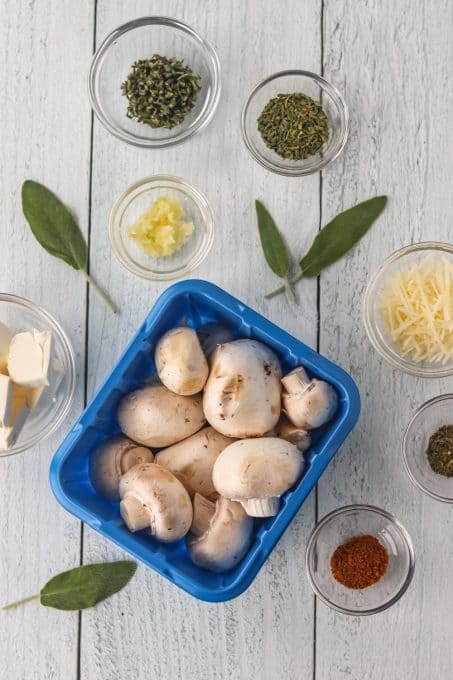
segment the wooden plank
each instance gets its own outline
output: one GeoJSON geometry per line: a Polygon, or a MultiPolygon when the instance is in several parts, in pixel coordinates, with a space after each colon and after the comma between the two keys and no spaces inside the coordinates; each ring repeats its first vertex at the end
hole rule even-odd
{"type": "MultiPolygon", "coordinates": [[[[310,344],[316,345],[316,282],[307,283],[303,289],[304,303],[300,309],[291,309],[281,298],[265,304],[261,295],[275,285],[275,277],[266,269],[257,239],[253,199],[262,198],[280,224],[296,254],[309,244],[318,227],[319,177],[291,180],[267,173],[252,160],[242,143],[239,120],[244,100],[253,85],[268,74],[291,66],[320,70],[320,3],[285,0],[277,4],[236,0],[231,2],[173,1],[135,2],[113,4],[102,0],[98,4],[97,41],[124,21],[153,12],[177,17],[194,26],[217,47],[223,71],[223,92],[219,108],[210,127],[185,145],[162,151],[143,151],[119,143],[96,123],[94,135],[92,268],[105,283],[122,311],[116,319],[93,299],[90,314],[89,349],[89,393],[103,379],[164,285],[151,284],[132,277],[112,258],[107,233],[108,214],[114,200],[130,182],[154,173],[171,173],[190,179],[206,193],[215,210],[216,232],[212,254],[194,275],[216,282],[310,344]]],[[[314,518],[314,499],[310,498],[249,591],[237,600],[223,605],[208,605],[190,598],[142,566],[129,588],[113,600],[82,616],[82,677],[106,680],[120,677],[157,678],[237,679],[274,680],[278,677],[293,679],[312,676],[313,599],[304,576],[304,546],[314,518]]],[[[85,530],[84,561],[89,562],[122,554],[92,531],[85,530]]]]}
{"type": "MultiPolygon", "coordinates": [[[[76,353],[78,382],[74,407],[64,426],[41,446],[15,457],[0,459],[0,486],[2,493],[0,512],[0,604],[37,592],[51,575],[78,564],[80,555],[80,525],[56,503],[48,483],[49,462],[59,442],[83,403],[86,289],[83,279],[66,265],[52,258],[36,243],[21,213],[20,190],[23,179],[34,178],[51,186],[76,213],[85,232],[87,228],[89,172],[90,110],[86,95],[86,66],[92,47],[93,10],[89,2],[71,4],[69,21],[68,4],[58,2],[16,3],[0,2],[1,85],[0,164],[2,209],[0,287],[2,291],[22,295],[43,306],[60,321],[70,337],[76,353]]],[[[0,639],[1,677],[32,680],[56,678],[76,679],[78,615],[45,608],[35,602],[24,607],[0,614],[0,639]]]]}
{"type": "Polygon", "coordinates": [[[453,109],[453,91],[451,87],[451,28],[453,21],[453,5],[449,2],[395,2],[389,0],[352,3],[328,0],[325,4],[325,73],[346,95],[352,118],[350,141],[340,161],[324,173],[322,210],[323,224],[340,210],[374,194],[389,193],[390,203],[385,215],[354,253],[321,276],[321,351],[350,370],[359,385],[363,401],[362,417],[357,429],[319,485],[320,516],[337,507],[353,502],[373,503],[397,515],[414,539],[417,565],[413,585],[398,605],[378,616],[359,619],[333,613],[320,603],[317,609],[316,659],[317,677],[326,680],[350,679],[377,680],[384,678],[451,678],[453,651],[448,641],[451,625],[453,535],[450,530],[451,508],[430,499],[412,486],[404,470],[401,455],[401,438],[409,418],[425,399],[452,389],[452,380],[426,381],[399,374],[381,361],[367,341],[361,317],[361,308],[367,279],[387,256],[403,245],[424,240],[451,241],[451,218],[453,203],[451,188],[453,135],[448,115],[453,109]]]}

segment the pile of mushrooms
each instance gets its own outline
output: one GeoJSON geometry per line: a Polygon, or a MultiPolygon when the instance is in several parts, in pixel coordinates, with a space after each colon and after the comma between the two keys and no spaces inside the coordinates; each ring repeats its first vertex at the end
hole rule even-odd
{"type": "Polygon", "coordinates": [[[215,324],[208,324],[197,332],[185,326],[171,329],[158,342],[154,357],[158,379],[124,396],[119,404],[117,416],[122,433],[103,442],[93,453],[90,460],[90,477],[95,490],[111,502],[120,501],[120,514],[130,532],[145,530],[162,542],[173,542],[185,537],[188,554],[194,563],[204,569],[220,573],[231,569],[242,560],[251,544],[255,517],[270,517],[278,514],[281,496],[295,485],[302,475],[305,466],[304,453],[310,446],[310,430],[320,427],[332,418],[338,406],[337,392],[327,382],[309,378],[302,366],[283,377],[279,359],[271,349],[254,339],[232,340],[230,335],[215,324]]]}

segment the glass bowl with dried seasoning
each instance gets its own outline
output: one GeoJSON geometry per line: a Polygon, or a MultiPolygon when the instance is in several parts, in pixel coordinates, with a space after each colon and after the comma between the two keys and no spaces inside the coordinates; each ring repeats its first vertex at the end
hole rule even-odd
{"type": "Polygon", "coordinates": [[[453,504],[453,394],[445,394],[434,398],[426,402],[418,409],[409,423],[403,439],[402,449],[405,466],[411,480],[416,486],[436,500],[453,504]]]}
{"type": "Polygon", "coordinates": [[[262,81],[253,89],[244,106],[241,119],[242,136],[248,149],[257,162],[269,170],[287,176],[302,176],[316,172],[324,168],[340,154],[347,141],[349,120],[347,106],[342,96],[337,89],[323,78],[311,72],[299,70],[287,70],[272,75],[262,81]]]}
{"type": "Polygon", "coordinates": [[[174,19],[154,16],[139,18],[121,26],[108,35],[94,54],[89,73],[89,91],[93,110],[105,128],[119,139],[136,146],[148,148],[162,148],[182,142],[201,130],[210,122],[217,106],[220,94],[220,65],[214,48],[192,28],[174,19]]]}
{"type": "Polygon", "coordinates": [[[127,188],[114,204],[109,218],[109,232],[110,240],[115,256],[126,269],[139,277],[151,280],[173,280],[187,275],[200,265],[211,249],[214,235],[214,223],[213,212],[207,199],[199,189],[182,178],[166,175],[155,175],[138,181],[127,188]]]}
{"type": "Polygon", "coordinates": [[[308,541],[306,553],[306,565],[309,581],[315,593],[328,606],[345,614],[356,615],[370,615],[384,610],[396,603],[408,588],[414,572],[414,551],[411,539],[405,528],[390,513],[376,507],[367,505],[351,505],[336,510],[324,517],[315,527],[308,541]]]}

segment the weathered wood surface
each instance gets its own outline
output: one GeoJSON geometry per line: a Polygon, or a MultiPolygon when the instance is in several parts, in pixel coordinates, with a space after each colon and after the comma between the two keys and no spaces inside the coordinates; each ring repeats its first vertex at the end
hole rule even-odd
{"type": "MultiPolygon", "coordinates": [[[[116,2],[2,2],[0,40],[2,97],[0,134],[3,220],[1,228],[0,289],[30,297],[53,313],[69,332],[77,352],[78,390],[73,417],[101,382],[163,287],[138,280],[121,268],[111,253],[107,231],[108,214],[115,199],[129,183],[156,172],[184,176],[204,190],[215,210],[216,230],[213,251],[195,275],[218,283],[315,348],[320,304],[319,342],[322,352],[348,369],[360,384],[364,412],[356,431],[290,527],[250,589],[241,598],[219,606],[197,602],[142,566],[127,590],[81,616],[41,608],[37,603],[0,617],[0,677],[22,680],[204,679],[258,680],[339,679],[374,680],[448,680],[453,666],[451,605],[453,592],[450,575],[453,551],[450,508],[425,498],[410,485],[402,466],[400,446],[403,429],[411,413],[424,399],[451,388],[451,381],[423,381],[399,375],[380,362],[366,340],[361,319],[361,303],[369,274],[395,248],[417,240],[450,240],[452,149],[451,25],[453,8],[450,2],[310,0],[247,0],[167,0],[116,2]],[[216,116],[206,131],[183,145],[164,151],[137,150],[112,138],[96,120],[92,131],[85,79],[93,45],[126,20],[152,13],[177,17],[192,25],[216,46],[221,63],[223,92],[216,116]],[[304,570],[305,541],[316,519],[335,507],[358,501],[381,505],[401,519],[414,537],[418,567],[411,590],[396,607],[378,616],[361,619],[341,616],[314,602],[304,570]],[[291,180],[267,173],[250,158],[240,138],[239,114],[248,91],[263,76],[290,66],[322,72],[343,90],[351,111],[351,137],[343,156],[320,176],[291,180]],[[265,267],[257,239],[253,199],[264,199],[296,254],[308,246],[321,223],[362,198],[384,191],[392,197],[388,212],[353,254],[321,276],[319,292],[315,281],[300,284],[303,306],[292,309],[281,299],[264,302],[261,294],[274,286],[275,278],[265,267]],[[75,210],[86,232],[91,208],[91,268],[122,310],[115,318],[64,264],[50,259],[35,243],[22,219],[18,189],[26,176],[46,182],[75,210]]],[[[50,574],[78,563],[107,559],[124,554],[65,513],[54,500],[46,480],[50,458],[66,428],[33,452],[0,461],[0,603],[35,592],[50,574]]]]}

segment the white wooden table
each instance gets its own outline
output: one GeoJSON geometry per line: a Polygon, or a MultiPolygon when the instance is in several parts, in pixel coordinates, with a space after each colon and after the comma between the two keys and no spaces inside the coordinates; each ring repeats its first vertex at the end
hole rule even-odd
{"type": "Polygon", "coordinates": [[[69,333],[77,355],[77,394],[72,413],[56,435],[31,452],[0,461],[0,603],[36,592],[52,574],[79,564],[121,557],[125,554],[58,507],[47,482],[50,458],[72,422],[110,368],[163,287],[142,281],[125,272],[111,255],[106,221],[113,201],[131,181],[160,171],[185,177],[205,191],[214,208],[217,226],[212,253],[195,274],[222,286],[352,373],[361,390],[363,409],[359,425],[307,501],[249,590],[237,600],[218,605],[197,602],[142,565],[127,590],[82,615],[43,608],[37,603],[0,615],[0,679],[11,680],[239,680],[448,680],[453,677],[453,520],[451,507],[433,501],[412,487],[403,468],[400,450],[402,434],[409,417],[423,400],[452,389],[452,381],[423,381],[397,373],[379,360],[367,341],[361,318],[361,304],[368,275],[397,247],[422,240],[451,240],[453,208],[453,118],[452,53],[453,3],[449,0],[129,0],[0,0],[0,207],[0,290],[29,297],[55,315],[69,333]],[[92,117],[87,95],[87,71],[94,46],[122,22],[147,14],[166,14],[190,23],[216,46],[221,63],[223,91],[218,111],[208,129],[185,144],[166,151],[137,150],[114,139],[92,117]],[[369,502],[393,512],[411,532],[416,548],[416,573],[411,587],[399,604],[382,614],[362,619],[338,615],[314,599],[305,575],[304,548],[312,525],[328,511],[351,502],[369,502]],[[342,157],[321,175],[295,180],[270,174],[253,162],[241,141],[239,119],[245,96],[257,81],[274,71],[297,66],[325,74],[344,93],[351,112],[350,138],[342,157]],[[255,197],[265,201],[297,254],[305,250],[320,227],[341,210],[380,192],[391,196],[388,209],[356,251],[313,281],[300,284],[301,308],[291,308],[280,298],[265,302],[262,294],[275,286],[275,278],[265,266],[258,243],[253,204],[255,197]],[[116,318],[87,289],[81,276],[45,253],[35,242],[21,214],[20,187],[26,177],[48,184],[74,210],[90,242],[90,268],[122,310],[116,318]]]}

